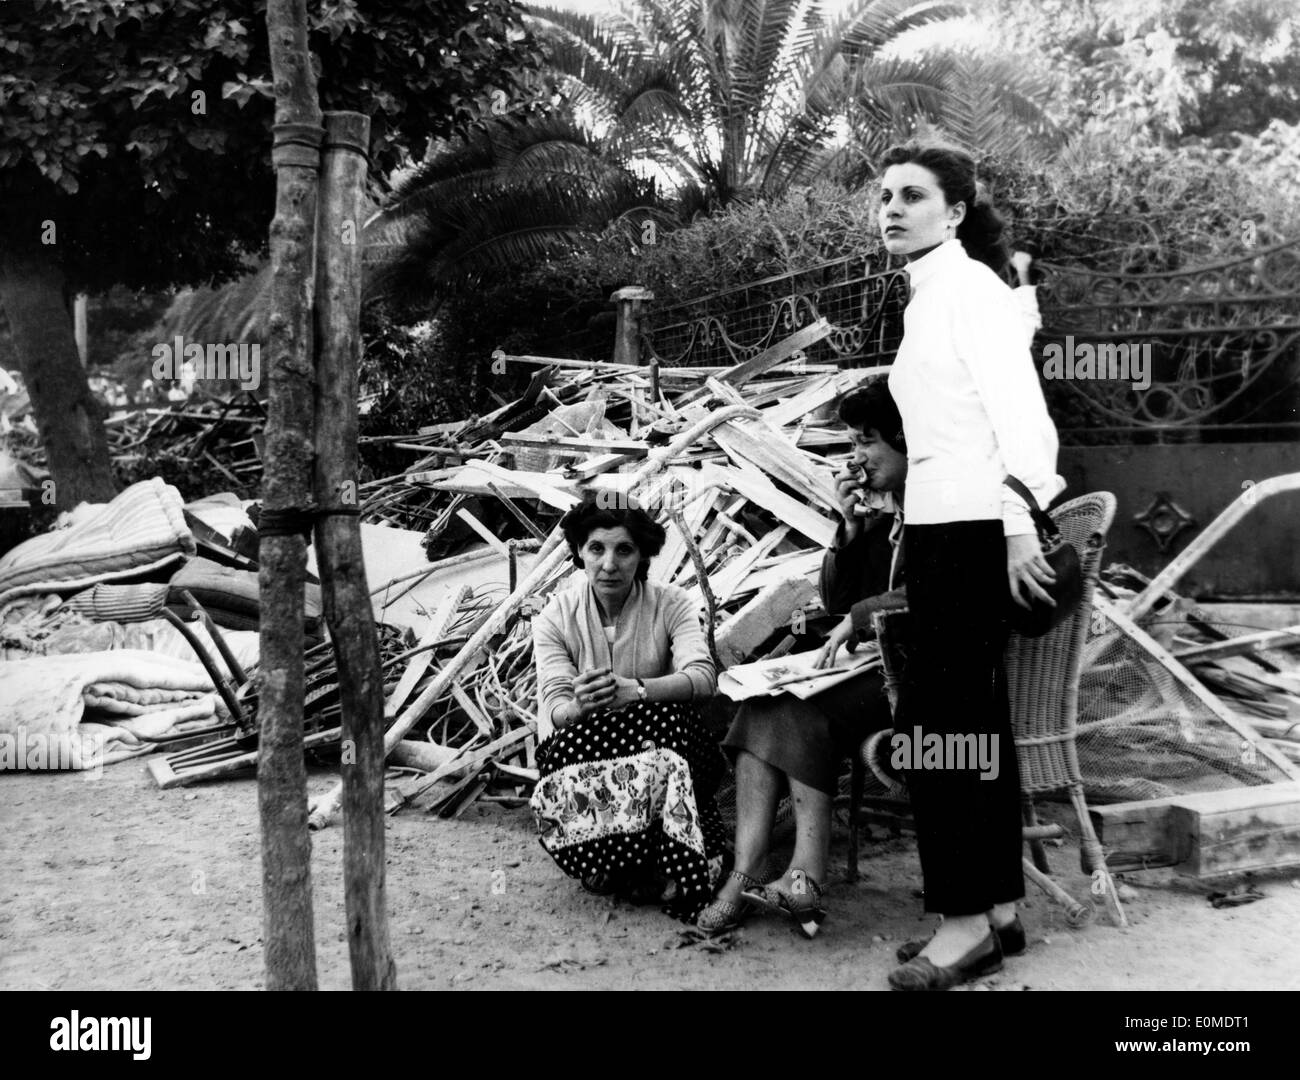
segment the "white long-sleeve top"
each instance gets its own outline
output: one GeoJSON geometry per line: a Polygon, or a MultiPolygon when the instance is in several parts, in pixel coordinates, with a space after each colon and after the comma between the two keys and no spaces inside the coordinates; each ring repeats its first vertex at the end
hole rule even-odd
{"type": "Polygon", "coordinates": [[[1020,478],[1044,509],[1065,486],[1056,472],[1058,437],[1048,413],[1030,352],[1026,319],[1010,288],[989,267],[969,257],[958,239],[951,239],[907,266],[914,294],[905,311],[903,340],[889,376],[889,386],[903,420],[909,463],[906,506],[908,524],[931,524],[1002,519],[1007,537],[1036,532],[1024,502],[1002,484],[1007,474],[1020,478]]]}

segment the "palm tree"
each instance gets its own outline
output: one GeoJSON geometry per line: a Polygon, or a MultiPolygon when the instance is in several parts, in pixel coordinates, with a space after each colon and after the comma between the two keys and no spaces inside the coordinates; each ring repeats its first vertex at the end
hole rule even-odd
{"type": "Polygon", "coordinates": [[[464,137],[436,144],[423,162],[397,183],[381,211],[366,224],[367,250],[376,267],[367,289],[400,300],[441,295],[477,283],[492,272],[572,251],[580,242],[620,220],[634,225],[649,217],[668,218],[653,181],[638,177],[615,160],[593,133],[564,109],[547,114],[494,120],[464,137]]]}
{"type": "Polygon", "coordinates": [[[946,49],[907,56],[896,49],[910,31],[955,19],[965,10],[953,3],[909,0],[856,0],[830,21],[817,0],[625,0],[616,14],[597,19],[551,8],[529,8],[531,23],[552,49],[552,64],[576,110],[588,114],[612,151],[626,159],[647,158],[701,190],[710,205],[724,205],[740,197],[776,195],[821,175],[858,175],[862,163],[920,120],[941,125],[957,138],[993,140],[999,149],[1024,145],[1024,127],[1043,128],[1043,115],[1031,102],[1041,88],[1012,67],[946,49]]]}
{"type": "Polygon", "coordinates": [[[368,294],[428,303],[501,270],[565,254],[610,226],[627,226],[634,237],[649,216],[669,227],[740,199],[776,196],[821,176],[860,185],[886,144],[920,127],[933,126],[977,151],[1023,156],[1047,124],[1034,101],[1045,96],[1041,84],[1012,63],[949,48],[912,55],[898,49],[910,32],[953,20],[966,10],[945,0],[854,0],[831,20],[820,0],[624,0],[615,14],[597,18],[545,7],[529,8],[529,22],[546,43],[563,107],[497,118],[461,138],[439,142],[395,188],[366,227],[368,294]]]}

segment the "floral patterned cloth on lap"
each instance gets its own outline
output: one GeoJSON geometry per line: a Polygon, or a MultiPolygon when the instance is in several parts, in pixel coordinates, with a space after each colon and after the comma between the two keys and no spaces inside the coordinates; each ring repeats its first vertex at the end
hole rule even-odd
{"type": "Polygon", "coordinates": [[[634,703],[616,711],[602,710],[561,730],[543,743],[538,752],[540,778],[531,801],[543,846],[566,874],[582,880],[611,882],[610,891],[641,891],[650,886],[661,893],[666,912],[689,922],[709,900],[719,877],[728,836],[713,799],[726,769],[723,756],[693,707],[676,704],[634,703]]]}

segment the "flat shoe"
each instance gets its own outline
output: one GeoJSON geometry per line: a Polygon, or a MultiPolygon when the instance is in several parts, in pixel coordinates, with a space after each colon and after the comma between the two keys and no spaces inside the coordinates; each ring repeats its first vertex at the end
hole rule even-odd
{"type": "MultiPolygon", "coordinates": [[[[998,937],[1004,956],[1014,956],[1023,953],[1027,946],[1025,930],[1017,915],[1012,922],[1000,927],[993,928],[998,937]]],[[[896,957],[900,963],[906,963],[919,956],[934,935],[926,938],[907,941],[896,950],[896,957]]]]}
{"type": "Polygon", "coordinates": [[[892,989],[900,991],[938,991],[947,990],[964,982],[1000,971],[1004,961],[998,936],[990,929],[989,934],[976,946],[951,966],[937,966],[925,956],[918,956],[889,974],[888,980],[892,989]]]}

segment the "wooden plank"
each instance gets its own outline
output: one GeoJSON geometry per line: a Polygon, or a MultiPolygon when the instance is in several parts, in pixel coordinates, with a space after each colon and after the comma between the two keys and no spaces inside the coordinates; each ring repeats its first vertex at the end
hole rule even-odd
{"type": "Polygon", "coordinates": [[[404,805],[432,787],[454,771],[467,770],[483,767],[504,749],[521,741],[533,733],[533,727],[529,725],[511,731],[483,747],[470,751],[468,746],[456,757],[428,776],[420,778],[399,790],[400,805],[404,805]]]}
{"type": "Polygon", "coordinates": [[[824,553],[816,550],[810,551],[803,550],[790,553],[790,557],[764,566],[760,564],[753,567],[732,596],[734,600],[748,592],[758,591],[785,577],[801,576],[814,583],[818,578],[824,553]]]}
{"type": "Polygon", "coordinates": [[[466,421],[460,420],[423,426],[417,429],[417,434],[421,436],[439,436],[453,434],[466,427],[466,421]]]}
{"type": "MultiPolygon", "coordinates": [[[[832,328],[830,323],[823,318],[778,342],[757,355],[718,374],[720,380],[734,387],[738,387],[787,359],[795,353],[812,345],[828,336],[832,328]]],[[[700,387],[681,396],[675,403],[679,408],[686,403],[700,400],[709,393],[705,388],[700,387]]]]}
{"type": "Polygon", "coordinates": [[[738,612],[719,626],[715,636],[719,658],[725,668],[743,662],[778,628],[789,625],[794,611],[817,599],[817,589],[806,577],[793,576],[775,583],[761,592],[738,612]]]}
{"type": "Polygon", "coordinates": [[[823,458],[815,459],[786,439],[776,429],[757,421],[747,422],[732,422],[721,426],[712,433],[714,439],[737,465],[745,464],[752,465],[768,477],[784,484],[792,490],[806,493],[814,503],[820,504],[833,514],[838,514],[839,505],[832,479],[833,469],[823,458]]]}
{"type": "Polygon", "coordinates": [[[515,445],[552,450],[570,450],[583,453],[597,452],[623,455],[629,457],[643,457],[650,452],[651,445],[643,441],[631,439],[620,440],[546,435],[529,435],[504,432],[497,441],[504,445],[515,445]]]}
{"type": "Polygon", "coordinates": [[[827,382],[817,381],[796,396],[776,405],[762,410],[766,421],[774,426],[784,426],[808,415],[851,390],[869,378],[887,376],[893,365],[883,365],[878,367],[854,369],[840,373],[827,382]]]}
{"type": "Polygon", "coordinates": [[[720,375],[720,380],[737,388],[798,352],[822,340],[831,333],[832,327],[828,320],[822,318],[776,343],[757,355],[734,366],[720,375]]]}
{"type": "Polygon", "coordinates": [[[457,591],[449,591],[432,615],[424,633],[417,644],[422,651],[413,656],[385,705],[385,716],[395,717],[417,685],[432,661],[433,653],[429,646],[441,639],[452,616],[468,596],[472,596],[472,588],[466,585],[457,591]]]}
{"type": "Polygon", "coordinates": [[[1300,645],[1300,624],[1285,629],[1264,631],[1232,638],[1227,640],[1197,645],[1174,652],[1174,656],[1185,663],[1194,660],[1216,660],[1222,658],[1242,655],[1263,648],[1300,645]]]}
{"type": "Polygon", "coordinates": [[[579,481],[589,480],[599,474],[612,471],[633,459],[631,455],[620,453],[611,453],[601,455],[584,462],[576,462],[568,467],[568,471],[579,481]]]}
{"type": "MultiPolygon", "coordinates": [[[[533,538],[540,542],[545,542],[546,534],[519,508],[515,501],[503,492],[498,485],[489,482],[489,487],[507,510],[525,529],[533,538]]],[[[507,552],[508,558],[510,549],[508,547],[507,552]]]]}
{"type": "Polygon", "coordinates": [[[471,719],[480,733],[486,737],[490,738],[494,731],[494,727],[489,717],[485,715],[474,700],[469,697],[460,680],[454,680],[451,685],[451,691],[454,699],[471,719]]]}
{"type": "Polygon", "coordinates": [[[783,540],[790,532],[790,525],[780,525],[761,538],[757,544],[725,565],[713,575],[711,585],[718,605],[723,606],[729,602],[752,571],[755,564],[783,540]]]}
{"type": "MultiPolygon", "coordinates": [[[[668,536],[660,553],[651,563],[650,577],[657,582],[672,582],[685,559],[689,559],[686,540],[673,522],[665,521],[668,536]]],[[[713,505],[713,498],[700,498],[686,507],[683,518],[692,538],[698,533],[713,505]]],[[[670,467],[666,473],[680,475],[683,485],[695,482],[694,470],[670,467]]]]}
{"type": "Polygon", "coordinates": [[[406,483],[427,484],[433,488],[466,494],[493,495],[490,484],[495,483],[512,498],[536,498],[560,510],[569,510],[581,500],[558,485],[566,485],[571,482],[560,474],[517,471],[480,461],[473,461],[452,469],[432,470],[407,474],[406,483]]]}
{"type": "Polygon", "coordinates": [[[815,380],[803,390],[771,406],[762,409],[765,421],[774,427],[780,428],[797,421],[839,396],[839,392],[836,388],[837,380],[829,376],[824,376],[815,380]]]}
{"type": "Polygon", "coordinates": [[[745,470],[705,463],[699,471],[717,485],[728,487],[770,512],[780,521],[788,524],[820,548],[829,547],[836,533],[838,523],[825,517],[809,506],[781,492],[758,470],[745,470]]]}
{"type": "Polygon", "coordinates": [[[454,515],[465,524],[502,557],[509,559],[511,551],[499,537],[480,522],[474,515],[464,508],[459,508],[454,515]]]}
{"type": "Polygon", "coordinates": [[[458,755],[458,750],[422,739],[402,739],[393,747],[388,759],[392,765],[421,770],[427,773],[435,771],[458,755]]]}

